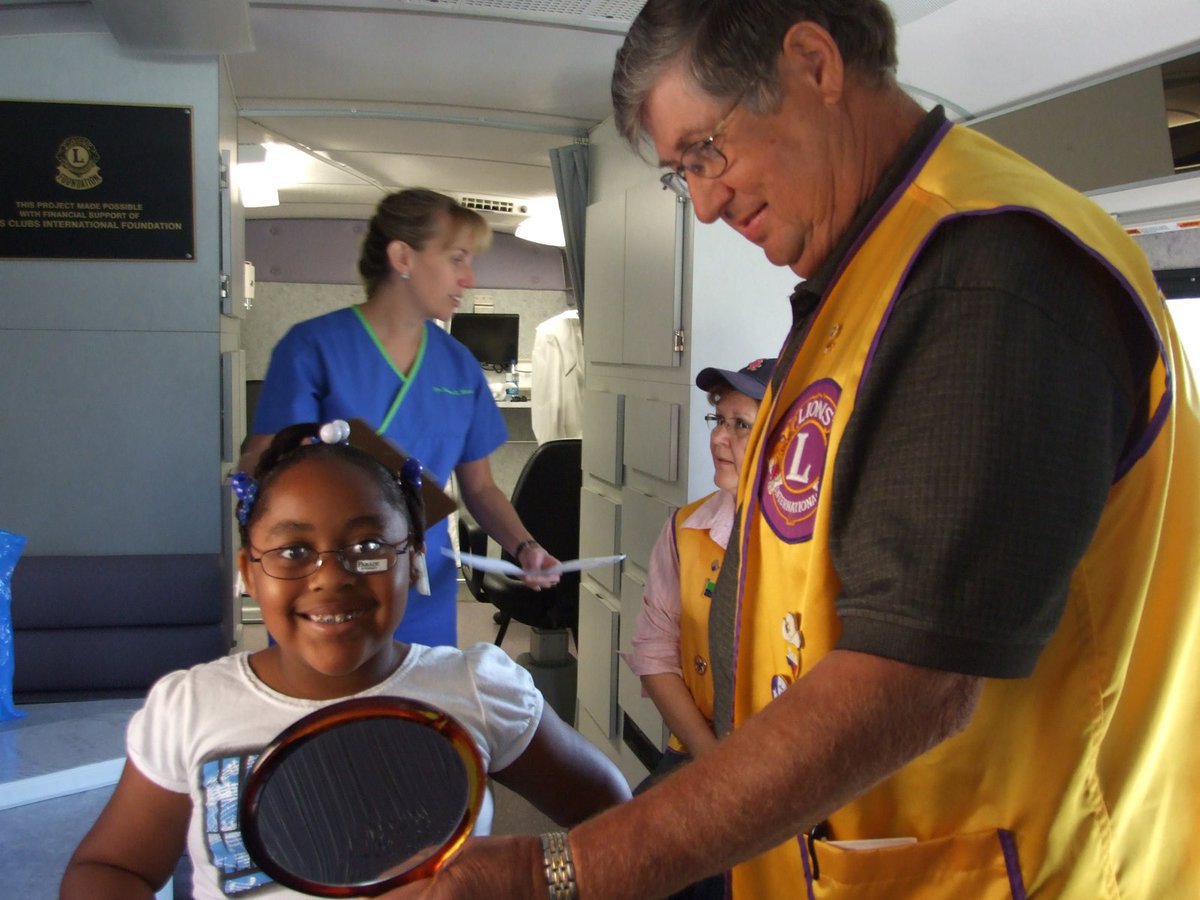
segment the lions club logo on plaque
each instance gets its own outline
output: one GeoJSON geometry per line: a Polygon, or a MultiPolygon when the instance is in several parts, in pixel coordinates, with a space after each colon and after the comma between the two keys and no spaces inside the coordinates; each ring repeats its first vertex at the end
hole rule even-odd
{"type": "Polygon", "coordinates": [[[74,190],[89,190],[101,184],[103,180],[99,173],[99,154],[94,145],[88,138],[80,136],[71,136],[62,141],[57,148],[56,159],[58,166],[55,180],[59,185],[74,190]]]}

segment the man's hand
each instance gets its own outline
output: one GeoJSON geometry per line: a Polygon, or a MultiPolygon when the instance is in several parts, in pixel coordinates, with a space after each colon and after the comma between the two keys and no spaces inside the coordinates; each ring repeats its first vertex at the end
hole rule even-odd
{"type": "Polygon", "coordinates": [[[381,900],[504,900],[529,900],[548,896],[540,839],[532,834],[470,839],[450,862],[432,878],[418,881],[382,895],[381,900]]]}

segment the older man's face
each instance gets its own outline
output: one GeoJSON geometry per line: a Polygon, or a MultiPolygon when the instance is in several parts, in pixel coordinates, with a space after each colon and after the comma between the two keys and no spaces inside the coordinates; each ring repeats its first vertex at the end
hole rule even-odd
{"type": "MultiPolygon", "coordinates": [[[[688,183],[696,215],[703,222],[725,221],[746,239],[761,247],[771,263],[791,267],[799,276],[810,277],[828,255],[861,200],[854,191],[840,189],[855,164],[844,137],[838,110],[827,103],[819,87],[800,78],[789,81],[781,109],[769,115],[756,115],[742,105],[735,109],[713,145],[729,160],[725,172],[714,178],[689,177],[688,183]]],[[[676,167],[686,147],[709,136],[731,107],[700,92],[680,70],[672,69],[661,77],[648,97],[644,125],[662,165],[676,167]]]]}

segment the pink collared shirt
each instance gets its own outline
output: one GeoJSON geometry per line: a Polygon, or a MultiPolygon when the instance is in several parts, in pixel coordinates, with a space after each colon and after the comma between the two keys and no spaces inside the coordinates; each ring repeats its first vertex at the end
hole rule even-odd
{"type": "MultiPolygon", "coordinates": [[[[679,619],[681,611],[678,550],[673,534],[674,518],[673,514],[666,521],[652,550],[642,607],[638,616],[630,652],[621,654],[634,673],[640,676],[669,673],[681,676],[679,619]]],[[[733,524],[735,504],[732,494],[718,490],[682,523],[682,527],[709,531],[710,538],[724,549],[727,545],[733,524]]]]}

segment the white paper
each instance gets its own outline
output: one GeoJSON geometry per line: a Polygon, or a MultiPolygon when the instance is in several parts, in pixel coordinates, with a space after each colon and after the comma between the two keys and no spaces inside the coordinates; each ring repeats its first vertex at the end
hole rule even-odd
{"type": "Polygon", "coordinates": [[[875,850],[914,844],[918,842],[916,837],[907,837],[883,838],[837,841],[827,841],[828,845],[847,850],[875,850]]]}
{"type": "MultiPolygon", "coordinates": [[[[625,559],[625,554],[604,557],[584,558],[561,562],[556,565],[542,569],[524,569],[508,561],[490,557],[467,553],[462,553],[457,556],[463,564],[480,571],[507,575],[519,578],[525,576],[544,576],[572,572],[614,564],[625,559]]],[[[452,558],[456,555],[451,548],[444,547],[442,553],[452,558]]]]}

